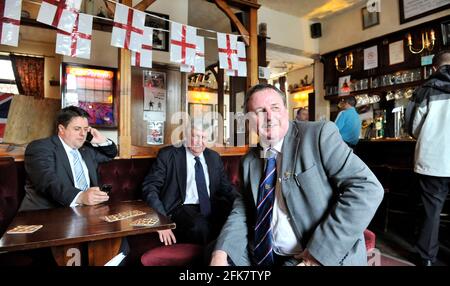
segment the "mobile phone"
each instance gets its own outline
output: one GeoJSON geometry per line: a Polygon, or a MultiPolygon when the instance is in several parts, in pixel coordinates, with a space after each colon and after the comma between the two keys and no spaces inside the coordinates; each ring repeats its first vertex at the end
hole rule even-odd
{"type": "Polygon", "coordinates": [[[110,184],[103,184],[101,188],[101,191],[104,192],[109,195],[112,189],[112,185],[110,184]]]}
{"type": "Polygon", "coordinates": [[[93,134],[92,136],[91,132],[87,132],[86,140],[87,142],[91,142],[92,138],[93,140],[93,134]]]}

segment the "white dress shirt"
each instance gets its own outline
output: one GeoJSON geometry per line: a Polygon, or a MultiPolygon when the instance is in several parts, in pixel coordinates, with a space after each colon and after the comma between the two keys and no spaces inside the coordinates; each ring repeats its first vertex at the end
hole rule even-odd
{"type": "MultiPolygon", "coordinates": [[[[71,155],[72,148],[66,144],[62,138],[58,136],[63,146],[69,160],[70,165],[73,177],[73,178],[76,178],[75,174],[74,165],[74,159],[72,153],[71,155]]],[[[83,173],[86,180],[88,186],[90,186],[90,183],[89,172],[85,162],[77,148],[76,152],[77,152],[83,169],[83,173]]],[[[80,191],[76,196],[72,202],[71,201],[70,207],[73,207],[78,205],[76,202],[78,198],[82,191],[80,186],[77,185],[77,181],[74,179],[74,187],[80,189],[80,191]]]]}
{"type": "Polygon", "coordinates": [[[292,256],[301,252],[301,247],[296,237],[292,226],[290,222],[290,218],[282,192],[280,183],[282,176],[281,172],[282,160],[282,147],[284,140],[283,138],[282,140],[272,146],[263,147],[264,149],[265,158],[267,158],[267,152],[270,152],[268,148],[271,148],[277,152],[276,160],[277,168],[277,178],[275,192],[275,197],[272,215],[272,220],[271,224],[272,230],[272,237],[273,249],[276,254],[284,256],[292,256]]]}
{"type": "MultiPolygon", "coordinates": [[[[186,146],[186,169],[187,173],[186,182],[186,195],[185,199],[184,204],[199,204],[199,201],[195,176],[195,157],[186,146]]],[[[209,190],[210,181],[207,164],[203,154],[203,152],[199,157],[202,165],[206,183],[208,195],[210,194],[210,188],[209,190]]]]}

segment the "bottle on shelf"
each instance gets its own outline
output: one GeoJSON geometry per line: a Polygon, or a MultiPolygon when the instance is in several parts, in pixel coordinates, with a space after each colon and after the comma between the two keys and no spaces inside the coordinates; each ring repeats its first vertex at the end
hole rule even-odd
{"type": "Polygon", "coordinates": [[[384,129],[386,122],[385,117],[385,109],[383,112],[378,114],[375,119],[375,138],[378,139],[383,138],[384,136],[384,129]]]}

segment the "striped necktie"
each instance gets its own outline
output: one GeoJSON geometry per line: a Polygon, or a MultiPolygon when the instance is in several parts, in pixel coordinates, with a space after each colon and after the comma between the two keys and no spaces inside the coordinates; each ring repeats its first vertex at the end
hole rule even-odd
{"type": "Polygon", "coordinates": [[[275,196],[275,189],[277,173],[276,170],[276,153],[269,148],[269,156],[266,160],[263,180],[259,187],[258,193],[256,221],[255,228],[255,238],[254,255],[257,265],[262,266],[271,266],[274,262],[272,244],[272,231],[271,226],[272,216],[272,212],[275,196]]]}
{"type": "Polygon", "coordinates": [[[84,173],[80,158],[78,154],[77,150],[71,150],[71,153],[73,157],[73,161],[74,171],[75,177],[76,187],[84,191],[88,189],[88,185],[84,173]]]}

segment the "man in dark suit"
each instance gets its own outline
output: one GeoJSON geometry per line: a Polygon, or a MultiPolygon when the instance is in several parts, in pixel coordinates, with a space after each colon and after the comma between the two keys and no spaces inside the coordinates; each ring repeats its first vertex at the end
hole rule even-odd
{"type": "Polygon", "coordinates": [[[57,119],[57,135],[31,142],[27,147],[25,153],[25,169],[27,174],[26,193],[19,210],[22,211],[26,210],[45,209],[64,206],[89,205],[96,205],[108,200],[109,196],[98,188],[99,180],[96,172],[99,163],[113,159],[117,154],[117,146],[97,130],[88,126],[89,114],[81,108],[70,106],[60,110],[57,119]],[[92,139],[86,141],[88,133],[92,134],[92,139]]]}
{"type": "Polygon", "coordinates": [[[224,170],[223,164],[218,153],[205,147],[208,136],[208,125],[194,121],[187,129],[184,146],[177,147],[171,146],[161,149],[155,162],[143,183],[143,196],[149,205],[158,212],[171,218],[176,224],[176,229],[159,231],[159,239],[167,246],[177,242],[184,242],[206,244],[217,236],[227,216],[235,197],[234,190],[224,170]]]}

